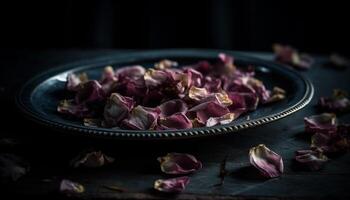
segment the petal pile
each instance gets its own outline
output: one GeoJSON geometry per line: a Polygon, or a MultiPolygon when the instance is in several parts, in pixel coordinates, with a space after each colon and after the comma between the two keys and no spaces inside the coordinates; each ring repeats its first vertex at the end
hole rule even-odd
{"type": "Polygon", "coordinates": [[[262,175],[269,178],[273,178],[278,177],[283,173],[284,167],[282,157],[262,144],[259,145],[251,148],[249,152],[250,163],[261,172],[262,175]]]}
{"type": "Polygon", "coordinates": [[[165,59],[155,63],[153,67],[147,69],[139,65],[127,66],[114,70],[112,66],[106,66],[102,72],[101,78],[97,80],[89,79],[85,73],[79,75],[73,74],[67,74],[66,89],[70,95],[75,95],[73,99],[62,100],[56,108],[59,113],[84,120],[85,126],[94,126],[108,128],[115,128],[141,130],[174,130],[231,123],[241,115],[256,109],[258,105],[279,101],[285,98],[286,93],[283,89],[275,87],[272,91],[266,88],[262,81],[258,80],[255,76],[254,69],[251,65],[242,70],[236,66],[233,57],[224,53],[220,53],[215,61],[203,61],[185,66],[181,66],[175,61],[165,59]]]}

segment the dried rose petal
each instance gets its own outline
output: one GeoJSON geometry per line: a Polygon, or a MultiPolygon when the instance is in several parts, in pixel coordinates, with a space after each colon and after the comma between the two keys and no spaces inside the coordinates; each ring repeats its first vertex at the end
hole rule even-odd
{"type": "Polygon", "coordinates": [[[269,149],[265,146],[265,145],[261,144],[259,145],[251,148],[249,152],[250,162],[253,166],[259,170],[263,176],[271,178],[278,177],[283,173],[283,169],[284,169],[282,157],[276,153],[269,149]]]}
{"type": "Polygon", "coordinates": [[[154,68],[157,69],[161,69],[161,70],[169,68],[176,67],[178,66],[178,63],[175,61],[173,61],[165,59],[163,60],[162,60],[159,62],[155,64],[154,68]]]}
{"type": "Polygon", "coordinates": [[[337,113],[346,112],[350,111],[350,99],[349,101],[348,96],[347,92],[337,89],[333,91],[333,93],[332,97],[321,97],[319,100],[318,105],[322,110],[330,112],[335,112],[337,113]]]}
{"type": "Polygon", "coordinates": [[[208,92],[205,88],[200,88],[193,86],[189,89],[188,96],[189,98],[196,101],[200,101],[205,98],[208,97],[209,93],[208,92]]]}
{"type": "Polygon", "coordinates": [[[219,103],[221,105],[225,106],[229,106],[233,103],[231,99],[229,98],[228,94],[224,91],[219,91],[221,92],[211,94],[206,97],[207,98],[202,99],[201,103],[202,102],[206,102],[215,101],[219,103]]]}
{"type": "Polygon", "coordinates": [[[22,159],[22,158],[12,154],[2,153],[4,154],[0,154],[0,183],[4,183],[10,181],[16,181],[27,173],[30,169],[29,164],[22,159]]]}
{"type": "Polygon", "coordinates": [[[161,115],[159,116],[166,117],[172,115],[176,113],[185,113],[188,109],[187,105],[183,100],[179,99],[174,99],[176,100],[171,100],[164,103],[159,106],[161,113],[161,115]]]}
{"type": "Polygon", "coordinates": [[[71,180],[63,179],[60,184],[59,191],[62,193],[70,195],[71,194],[79,194],[84,192],[85,190],[84,186],[78,183],[70,181],[71,180]]]}
{"type": "Polygon", "coordinates": [[[248,111],[252,111],[256,109],[258,105],[259,100],[258,96],[254,93],[243,93],[233,92],[229,92],[228,95],[232,102],[232,103],[233,104],[228,107],[232,113],[233,112],[239,111],[241,112],[248,111]]]}
{"type": "Polygon", "coordinates": [[[167,174],[187,174],[192,173],[202,168],[202,163],[198,160],[192,155],[188,154],[176,153],[168,153],[166,156],[162,157],[158,157],[158,161],[160,162],[161,171],[167,174]]]}
{"type": "Polygon", "coordinates": [[[164,118],[160,118],[159,120],[159,124],[156,129],[157,130],[170,130],[187,129],[192,128],[192,122],[182,113],[177,113],[170,116],[164,118]]]}
{"type": "Polygon", "coordinates": [[[229,75],[233,74],[233,73],[236,69],[235,65],[232,63],[234,63],[234,59],[233,57],[228,55],[224,53],[220,53],[218,56],[218,61],[215,66],[214,73],[221,74],[229,75]]]}
{"type": "Polygon", "coordinates": [[[337,54],[331,54],[329,60],[330,60],[330,64],[336,68],[340,69],[344,69],[350,66],[350,62],[347,58],[337,54]]]}
{"type": "Polygon", "coordinates": [[[85,104],[78,104],[74,103],[74,100],[61,100],[57,108],[57,110],[59,113],[66,114],[79,118],[91,117],[93,115],[91,111],[87,108],[85,104]]]}
{"type": "Polygon", "coordinates": [[[157,87],[162,85],[170,79],[171,75],[171,74],[165,71],[161,70],[156,70],[151,68],[149,69],[148,69],[144,75],[144,77],[145,83],[147,87],[157,87]]]}
{"type": "Polygon", "coordinates": [[[88,103],[97,102],[102,100],[105,99],[105,92],[100,84],[100,83],[95,80],[92,80],[82,84],[77,92],[75,99],[76,103],[80,104],[83,103],[88,103]]]}
{"type": "Polygon", "coordinates": [[[221,125],[230,123],[235,119],[237,118],[235,114],[233,113],[229,113],[222,116],[218,117],[213,117],[209,118],[206,122],[206,126],[209,127],[217,125],[217,124],[221,124],[221,125]]]}
{"type": "Polygon", "coordinates": [[[114,158],[107,156],[100,151],[92,151],[94,152],[82,153],[80,154],[75,158],[71,161],[71,165],[75,168],[80,167],[95,168],[103,166],[110,163],[114,162],[114,158]]]}
{"type": "Polygon", "coordinates": [[[86,83],[88,80],[87,74],[86,73],[82,73],[77,76],[75,74],[71,73],[67,75],[66,88],[69,91],[78,91],[80,86],[80,84],[86,83]]]}
{"type": "Polygon", "coordinates": [[[321,168],[328,160],[327,156],[324,155],[321,151],[317,150],[300,150],[296,152],[295,160],[300,163],[306,165],[310,170],[315,171],[321,169],[321,168]]]}
{"type": "Polygon", "coordinates": [[[186,186],[189,182],[189,177],[185,176],[181,177],[180,177],[168,179],[159,179],[154,182],[154,189],[155,189],[162,192],[176,193],[181,192],[185,189],[186,186]]]}
{"type": "Polygon", "coordinates": [[[350,146],[349,140],[337,132],[332,134],[331,135],[326,133],[315,133],[311,138],[311,147],[319,149],[326,153],[333,152],[331,153],[338,152],[344,152],[348,150],[350,146]]]}
{"type": "Polygon", "coordinates": [[[190,86],[201,87],[202,85],[202,81],[203,77],[202,73],[192,68],[184,68],[184,73],[188,76],[186,77],[187,83],[187,88],[192,87],[190,86]]]}
{"type": "Polygon", "coordinates": [[[219,92],[221,90],[222,84],[222,80],[218,78],[208,76],[203,80],[205,80],[204,87],[204,88],[208,90],[206,91],[213,92],[219,92]]]}
{"type": "Polygon", "coordinates": [[[156,120],[158,117],[160,113],[160,109],[158,108],[152,108],[144,107],[139,105],[132,110],[130,115],[128,119],[123,120],[122,125],[130,129],[142,130],[153,129],[156,124],[156,120]]]}
{"type": "Polygon", "coordinates": [[[306,54],[301,54],[295,49],[291,47],[286,45],[286,46],[279,44],[274,44],[273,47],[273,49],[275,53],[276,60],[282,63],[294,66],[295,67],[301,69],[307,69],[311,67],[314,61],[313,58],[306,54]]]}
{"type": "Polygon", "coordinates": [[[123,120],[128,117],[129,113],[132,109],[134,105],[134,102],[132,98],[128,97],[124,97],[117,93],[112,93],[110,97],[107,100],[104,110],[104,119],[107,125],[113,127],[117,126],[123,120]]]}
{"type": "Polygon", "coordinates": [[[115,71],[115,75],[118,79],[123,78],[129,78],[135,80],[140,78],[143,77],[146,71],[143,67],[139,65],[134,65],[136,66],[127,66],[120,68],[119,68],[115,71]]]}
{"type": "Polygon", "coordinates": [[[282,100],[286,98],[286,91],[281,88],[277,87],[274,87],[270,96],[267,100],[266,103],[271,103],[282,100]]]}
{"type": "Polygon", "coordinates": [[[209,102],[205,102],[193,107],[188,111],[187,115],[192,119],[197,118],[200,122],[205,124],[209,118],[214,117],[220,117],[226,114],[230,113],[229,109],[226,107],[222,105],[217,102],[213,101],[209,102]]]}
{"type": "Polygon", "coordinates": [[[322,133],[332,134],[332,133],[336,132],[337,121],[336,120],[336,115],[331,113],[322,113],[324,114],[310,116],[304,118],[305,127],[305,131],[309,133],[313,134],[317,132],[322,133]]]}

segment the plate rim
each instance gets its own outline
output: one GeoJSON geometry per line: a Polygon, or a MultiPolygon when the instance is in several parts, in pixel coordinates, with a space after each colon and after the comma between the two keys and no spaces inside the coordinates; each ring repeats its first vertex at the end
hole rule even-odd
{"type": "MultiPolygon", "coordinates": [[[[144,140],[185,139],[209,136],[214,135],[222,135],[235,133],[239,131],[275,121],[283,118],[302,109],[311,101],[314,94],[314,88],[312,82],[303,75],[295,70],[286,67],[277,63],[258,58],[251,56],[247,53],[227,50],[201,49],[164,49],[160,50],[150,50],[127,52],[123,52],[95,58],[66,63],[40,73],[29,80],[22,86],[15,97],[15,102],[17,106],[29,119],[38,123],[62,132],[68,132],[72,134],[78,134],[86,136],[120,139],[140,139],[144,140]],[[193,53],[202,54],[217,54],[221,52],[234,55],[238,57],[261,63],[273,67],[281,67],[293,74],[299,76],[305,85],[305,91],[303,97],[295,104],[279,112],[252,120],[243,121],[236,125],[231,124],[209,127],[205,127],[193,129],[187,129],[163,131],[138,131],[118,129],[108,129],[87,127],[82,125],[65,124],[56,121],[43,118],[37,113],[30,109],[30,105],[25,102],[23,94],[31,89],[30,93],[34,92],[35,88],[48,79],[56,74],[72,70],[77,70],[80,68],[88,68],[89,65],[93,67],[98,63],[111,61],[111,62],[128,57],[137,57],[141,60],[140,55],[142,55],[149,59],[148,55],[171,54],[189,54],[193,53]],[[37,86],[32,88],[33,84],[37,86]]],[[[131,61],[122,61],[126,63],[131,61]]]]}

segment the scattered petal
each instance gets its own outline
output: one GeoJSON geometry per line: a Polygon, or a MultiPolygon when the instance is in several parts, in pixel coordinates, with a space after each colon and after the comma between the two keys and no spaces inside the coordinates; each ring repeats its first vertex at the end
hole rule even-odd
{"type": "Polygon", "coordinates": [[[307,69],[311,67],[314,62],[313,58],[310,56],[306,54],[301,54],[295,49],[291,47],[286,45],[286,46],[279,44],[274,44],[273,47],[273,49],[275,53],[276,60],[282,63],[290,65],[299,69],[307,69]]]}
{"type": "Polygon", "coordinates": [[[1,154],[0,155],[0,181],[1,183],[5,183],[11,181],[16,181],[27,173],[30,169],[29,164],[22,159],[22,158],[12,154],[3,153],[1,154]]]}
{"type": "Polygon", "coordinates": [[[70,181],[71,180],[63,179],[60,184],[59,191],[62,193],[69,195],[79,194],[84,192],[85,190],[84,186],[78,183],[70,181]]]}
{"type": "Polygon", "coordinates": [[[323,113],[319,115],[315,115],[307,117],[304,118],[305,127],[305,131],[308,133],[313,134],[318,132],[321,133],[331,134],[336,132],[337,123],[336,116],[335,114],[329,113],[323,113]]]}
{"type": "Polygon", "coordinates": [[[80,154],[75,158],[71,161],[71,165],[75,168],[79,167],[94,168],[100,167],[110,163],[114,162],[114,158],[107,156],[100,151],[92,151],[94,152],[82,153],[80,154]]]}
{"type": "Polygon", "coordinates": [[[323,151],[315,150],[298,150],[296,153],[295,160],[300,163],[307,166],[310,170],[315,171],[320,170],[322,167],[328,160],[327,156],[326,156],[321,152],[323,151]]]}
{"type": "Polygon", "coordinates": [[[176,153],[168,153],[166,156],[162,157],[158,157],[158,161],[160,162],[161,171],[167,174],[187,174],[192,173],[202,168],[202,163],[198,160],[192,155],[188,154],[176,153]]]}
{"type": "Polygon", "coordinates": [[[342,113],[349,112],[350,110],[350,99],[349,101],[347,92],[340,90],[334,90],[333,93],[332,97],[321,97],[319,100],[318,105],[320,109],[329,112],[342,113]]]}
{"type": "Polygon", "coordinates": [[[159,179],[154,182],[154,189],[155,189],[162,192],[174,193],[178,193],[183,191],[188,183],[189,183],[189,177],[185,176],[181,177],[168,179],[159,179]]]}
{"type": "Polygon", "coordinates": [[[259,170],[263,176],[270,178],[279,177],[283,173],[283,169],[284,169],[282,157],[276,153],[269,149],[265,146],[265,145],[261,144],[259,145],[251,148],[249,152],[250,162],[253,166],[259,170]]]}
{"type": "Polygon", "coordinates": [[[329,57],[330,63],[332,66],[333,67],[339,69],[344,69],[350,66],[350,62],[349,59],[338,54],[331,54],[330,59],[329,57]]]}

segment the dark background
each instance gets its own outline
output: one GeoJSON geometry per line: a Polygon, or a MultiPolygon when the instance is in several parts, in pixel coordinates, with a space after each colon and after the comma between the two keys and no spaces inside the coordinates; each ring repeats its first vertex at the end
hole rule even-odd
{"type": "Polygon", "coordinates": [[[90,49],[101,48],[132,49],[179,48],[214,48],[255,51],[270,51],[272,43],[278,42],[292,45],[306,52],[327,54],[332,52],[336,52],[348,55],[349,19],[348,14],[349,8],[344,1],[272,1],[250,0],[203,0],[199,1],[167,0],[141,1],[134,0],[116,1],[109,0],[93,1],[71,1],[67,0],[51,1],[16,1],[1,1],[0,8],[1,31],[0,44],[1,49],[5,51],[9,49],[61,49],[69,48],[90,49]]]}

